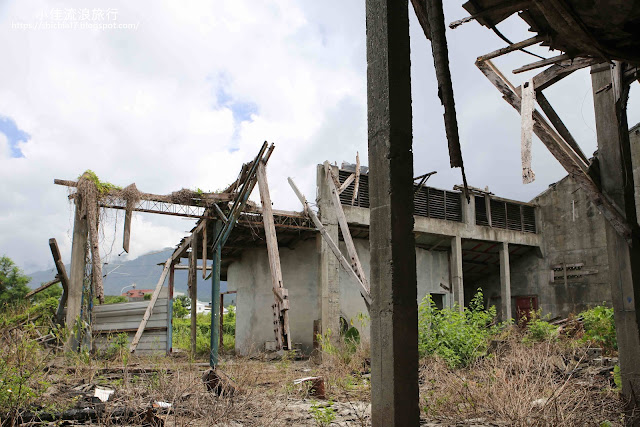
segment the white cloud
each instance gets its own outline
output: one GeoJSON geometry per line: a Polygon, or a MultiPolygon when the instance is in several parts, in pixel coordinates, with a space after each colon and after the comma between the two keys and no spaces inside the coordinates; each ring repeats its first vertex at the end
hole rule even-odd
{"type": "MultiPolygon", "coordinates": [[[[0,10],[0,37],[10,42],[0,44],[0,55],[10,67],[0,67],[0,114],[11,117],[32,139],[20,147],[25,157],[17,160],[0,154],[0,253],[6,253],[29,271],[51,264],[47,239],[56,236],[64,256],[68,260],[73,213],[64,188],[53,185],[53,178],[72,179],[88,168],[107,180],[123,186],[133,182],[144,192],[167,193],[183,187],[216,190],[234,180],[242,164],[253,158],[264,139],[277,144],[268,169],[273,201],[280,209],[300,209],[285,179],[292,175],[310,200],[315,196],[315,165],[324,161],[354,160],[356,151],[367,162],[365,17],[364,2],[281,0],[251,2],[234,0],[178,2],[168,1],[109,2],[108,7],[118,8],[118,23],[139,23],[138,30],[19,30],[11,27],[15,21],[36,22],[38,12],[55,8],[106,8],[104,2],[78,0],[21,2],[5,2],[0,10]]],[[[526,188],[519,183],[519,118],[473,65],[475,57],[503,45],[491,32],[472,22],[448,33],[464,157],[470,184],[489,187],[502,196],[528,199],[564,174],[538,141],[534,147],[534,165],[539,182],[526,188]]],[[[443,125],[429,45],[411,12],[415,172],[440,171],[429,184],[449,188],[460,181],[458,170],[449,170],[443,125]]],[[[594,127],[590,95],[584,96],[589,87],[587,71],[548,94],[579,139],[594,142],[588,126],[594,127]]],[[[136,214],[132,238],[132,256],[177,242],[194,221],[136,214]]],[[[516,40],[526,38],[526,27],[513,19],[503,29],[516,40]]],[[[507,71],[532,59],[521,53],[498,64],[507,71]]],[[[448,22],[465,15],[460,5],[446,4],[448,22]]],[[[105,225],[104,253],[108,253],[114,232],[112,223],[105,225]]],[[[121,223],[117,229],[115,248],[120,248],[121,223]]]]}

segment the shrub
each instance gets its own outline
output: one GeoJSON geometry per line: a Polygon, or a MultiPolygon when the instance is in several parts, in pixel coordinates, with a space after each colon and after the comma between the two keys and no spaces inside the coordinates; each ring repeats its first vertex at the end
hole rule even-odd
{"type": "Polygon", "coordinates": [[[419,307],[419,350],[421,357],[434,354],[444,359],[450,368],[466,367],[485,354],[487,349],[489,338],[497,332],[497,328],[494,323],[496,316],[495,305],[485,310],[483,292],[479,289],[468,307],[461,312],[457,306],[440,310],[434,304],[430,294],[424,298],[419,307]]]}
{"type": "Polygon", "coordinates": [[[614,318],[614,312],[612,308],[600,305],[583,312],[579,315],[583,318],[584,332],[583,340],[603,348],[607,352],[612,352],[617,350],[617,342],[614,318]]]}
{"type": "Polygon", "coordinates": [[[527,325],[527,334],[522,341],[527,342],[539,342],[552,340],[558,338],[558,327],[550,324],[545,319],[541,318],[541,310],[536,311],[531,311],[527,325]]]}

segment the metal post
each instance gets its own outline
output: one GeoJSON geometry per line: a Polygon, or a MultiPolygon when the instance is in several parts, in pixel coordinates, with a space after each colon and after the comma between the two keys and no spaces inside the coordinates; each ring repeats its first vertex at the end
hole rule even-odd
{"type": "MultiPolygon", "coordinates": [[[[213,370],[218,364],[220,336],[220,278],[222,242],[218,241],[217,246],[213,248],[212,261],[212,290],[211,299],[212,303],[211,316],[211,338],[210,365],[213,370]]],[[[222,222],[215,220],[213,226],[213,236],[218,235],[222,227],[222,222]]]]}

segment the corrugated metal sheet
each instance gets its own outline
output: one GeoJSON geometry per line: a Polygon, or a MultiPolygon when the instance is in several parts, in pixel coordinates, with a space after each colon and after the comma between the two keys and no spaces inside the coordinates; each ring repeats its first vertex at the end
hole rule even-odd
{"type": "MultiPolygon", "coordinates": [[[[92,328],[94,338],[94,348],[101,350],[108,348],[115,335],[123,332],[127,333],[129,342],[131,342],[147,308],[149,301],[134,302],[113,304],[94,306],[92,328]]],[[[168,325],[170,325],[168,292],[167,288],[163,288],[158,299],[136,350],[136,354],[144,355],[166,353],[168,348],[168,325]]]]}

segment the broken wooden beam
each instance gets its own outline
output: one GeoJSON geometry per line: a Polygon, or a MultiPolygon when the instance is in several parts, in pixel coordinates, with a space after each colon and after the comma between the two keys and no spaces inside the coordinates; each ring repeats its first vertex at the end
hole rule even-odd
{"type": "Polygon", "coordinates": [[[27,299],[50,287],[51,286],[56,284],[60,282],[60,280],[57,276],[54,279],[43,284],[39,287],[38,288],[33,290],[26,294],[24,298],[27,299]]]}
{"type": "MultiPolygon", "coordinates": [[[[233,200],[233,194],[229,193],[206,193],[198,194],[198,198],[192,198],[192,203],[186,203],[176,202],[175,198],[171,195],[162,195],[140,192],[139,195],[139,199],[158,202],[176,204],[181,204],[189,206],[202,206],[202,201],[209,203],[224,202],[228,202],[233,200]]],[[[69,180],[58,179],[54,179],[54,184],[69,187],[77,187],[78,182],[69,180]]],[[[112,193],[117,195],[121,190],[115,189],[117,190],[111,190],[108,194],[112,193]]]]}
{"type": "Polygon", "coordinates": [[[257,177],[262,207],[262,212],[272,283],[272,288],[275,295],[274,314],[274,332],[278,349],[292,350],[289,326],[289,320],[288,311],[289,307],[288,292],[284,287],[283,283],[279,252],[275,226],[273,217],[272,206],[266,172],[266,168],[264,163],[260,161],[257,171],[257,177]]]}
{"type": "Polygon", "coordinates": [[[453,90],[449,65],[448,50],[442,0],[420,0],[426,3],[427,16],[429,24],[429,29],[431,36],[431,41],[432,53],[438,85],[438,95],[444,108],[444,114],[445,128],[449,150],[450,163],[451,167],[458,167],[463,168],[463,161],[461,152],[460,143],[453,90]]]}
{"type": "Polygon", "coordinates": [[[346,190],[351,183],[355,180],[355,173],[351,173],[340,186],[338,189],[339,194],[340,194],[346,190]]]}
{"type": "Polygon", "coordinates": [[[538,35],[517,43],[514,43],[506,47],[499,49],[487,54],[480,56],[478,60],[482,61],[495,58],[520,49],[526,47],[539,43],[546,41],[547,38],[544,36],[538,35]]]}
{"type": "MultiPolygon", "coordinates": [[[[488,15],[501,14],[510,15],[528,7],[530,2],[527,0],[525,1],[505,1],[493,7],[481,10],[466,17],[459,20],[454,21],[449,24],[449,28],[454,29],[465,23],[482,18],[488,15]]],[[[466,10],[467,3],[463,6],[466,10]]],[[[481,26],[486,24],[480,22],[481,26]]]]}
{"type": "Polygon", "coordinates": [[[351,267],[356,273],[362,284],[369,294],[370,292],[370,287],[365,273],[360,262],[348,225],[337,190],[330,177],[333,173],[332,168],[329,163],[325,161],[324,166],[326,179],[331,195],[331,199],[345,244],[350,260],[351,267]]]}
{"type": "Polygon", "coordinates": [[[551,123],[562,137],[571,147],[582,160],[588,165],[589,161],[573,136],[558,115],[542,92],[536,89],[536,101],[551,123]]]}
{"type": "MultiPolygon", "coordinates": [[[[626,241],[630,244],[632,233],[632,229],[626,220],[608,198],[601,191],[589,176],[587,168],[583,161],[573,150],[553,129],[540,114],[534,111],[534,132],[551,153],[576,181],[594,204],[620,236],[624,237],[626,241]]],[[[506,79],[492,63],[488,61],[477,61],[476,66],[502,94],[504,99],[516,110],[520,111],[521,100],[515,91],[515,87],[506,79]]]]}
{"type": "Polygon", "coordinates": [[[313,210],[309,206],[307,200],[297,187],[291,178],[287,178],[291,187],[303,206],[305,211],[309,216],[331,250],[339,261],[341,265],[345,270],[360,287],[360,292],[368,308],[371,306],[371,298],[370,294],[350,264],[342,254],[339,248],[331,238],[326,229],[313,210]]]}
{"type": "Polygon", "coordinates": [[[357,151],[356,160],[356,166],[355,177],[354,192],[353,190],[351,205],[353,206],[358,197],[359,186],[360,176],[360,161],[359,154],[357,151]]]}
{"type": "Polygon", "coordinates": [[[129,350],[132,354],[136,349],[138,344],[143,333],[154,308],[165,280],[169,272],[171,264],[173,263],[173,259],[171,256],[165,263],[163,270],[155,289],[150,300],[142,320],[133,339],[132,340],[129,347],[129,350]]]}
{"type": "Polygon", "coordinates": [[[512,71],[515,75],[516,74],[524,72],[543,67],[547,65],[554,64],[565,60],[572,59],[568,54],[562,54],[554,57],[548,58],[528,64],[524,66],[518,68],[512,71]]]}

